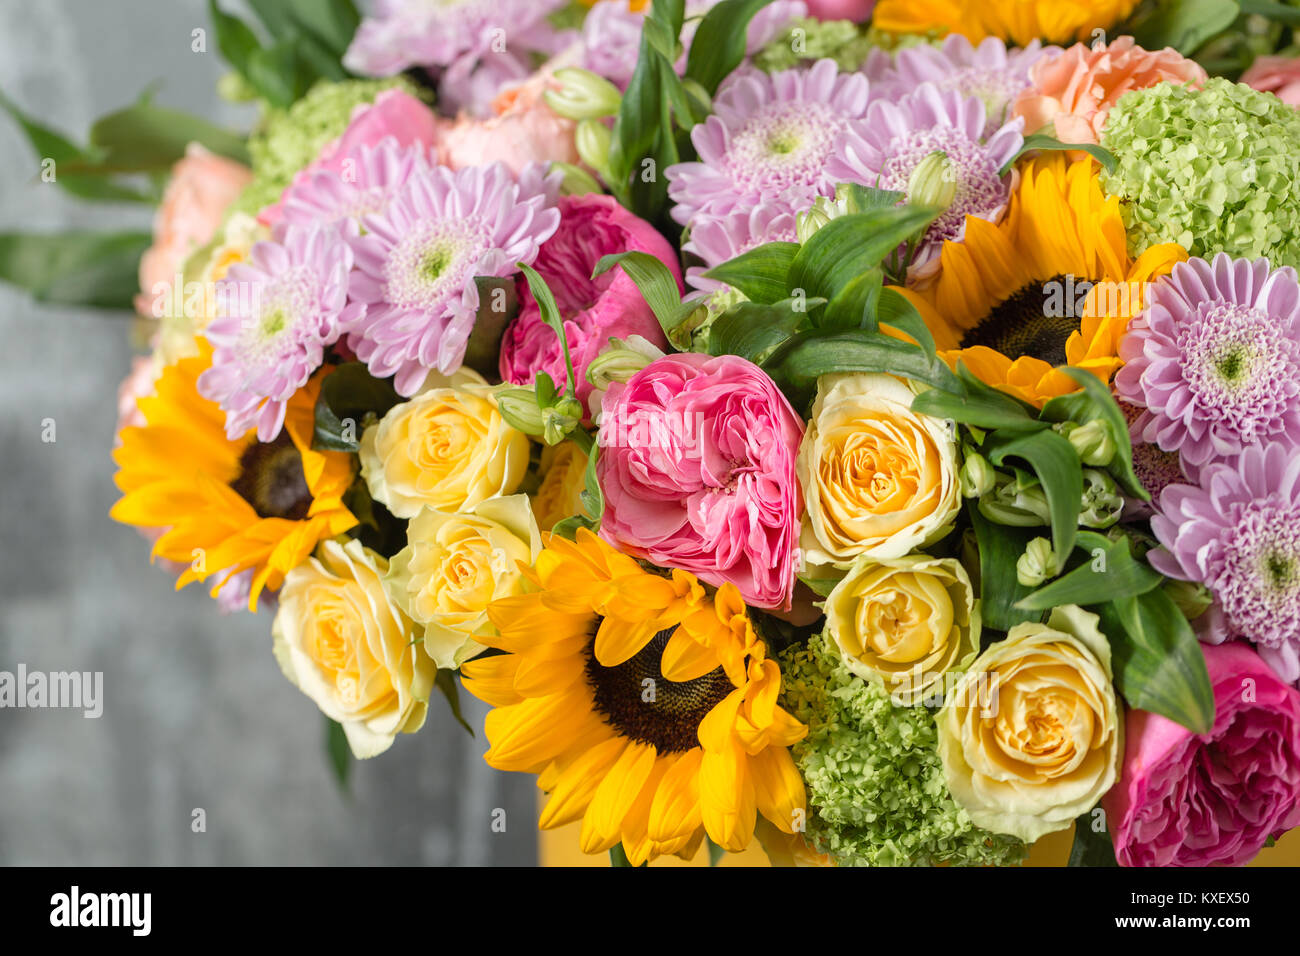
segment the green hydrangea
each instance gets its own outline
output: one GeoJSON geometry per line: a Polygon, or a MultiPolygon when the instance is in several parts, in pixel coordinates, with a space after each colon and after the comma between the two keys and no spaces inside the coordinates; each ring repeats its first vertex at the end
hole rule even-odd
{"type": "Polygon", "coordinates": [[[341,135],[347,126],[354,108],[359,104],[372,102],[382,90],[398,87],[413,95],[423,95],[413,83],[403,77],[377,80],[320,81],[303,97],[286,110],[275,109],[268,112],[259,130],[250,136],[249,149],[254,177],[231,210],[252,214],[277,200],[294,175],[314,159],[324,145],[341,135]]]}
{"type": "Polygon", "coordinates": [[[937,730],[932,712],[923,707],[896,707],[884,687],[851,674],[827,635],[819,635],[804,646],[795,645],[781,654],[784,707],[809,726],[809,735],[791,750],[807,785],[809,808],[806,837],[816,851],[830,854],[838,865],[900,866],[1017,864],[1023,860],[1027,849],[1021,841],[977,828],[949,794],[937,749],[937,730]]]}
{"type": "Polygon", "coordinates": [[[862,65],[873,45],[855,23],[846,20],[824,21],[808,17],[795,19],[752,58],[755,65],[767,72],[789,69],[809,61],[825,58],[834,58],[841,71],[855,71],[862,65]]]}
{"type": "Polygon", "coordinates": [[[1195,256],[1211,256],[1222,251],[1241,258],[1269,257],[1273,265],[1300,267],[1300,233],[1294,226],[1300,218],[1300,113],[1273,96],[1215,77],[1200,91],[1168,82],[1124,95],[1111,112],[1100,142],[1118,158],[1115,172],[1101,176],[1105,191],[1120,198],[1132,255],[1137,255],[1159,242],[1178,242],[1195,256]]]}

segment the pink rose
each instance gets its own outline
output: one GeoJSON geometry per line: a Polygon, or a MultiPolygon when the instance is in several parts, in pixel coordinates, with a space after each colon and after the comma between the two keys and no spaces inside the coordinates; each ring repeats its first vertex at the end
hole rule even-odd
{"type": "MultiPolygon", "coordinates": [[[[429,107],[403,90],[389,89],[380,93],[372,103],[357,106],[345,131],[339,138],[327,144],[313,162],[298,172],[285,192],[295,188],[306,188],[311,176],[318,171],[342,172],[346,161],[355,160],[362,146],[374,147],[387,137],[395,137],[399,148],[419,144],[432,148],[439,141],[442,122],[429,107]]],[[[281,218],[283,195],[279,201],[261,210],[257,219],[267,226],[274,226],[281,218]]]]}
{"type": "Polygon", "coordinates": [[[1025,118],[1025,133],[1030,134],[1055,123],[1056,138],[1065,143],[1096,144],[1111,109],[1126,92],[1152,87],[1160,82],[1189,83],[1199,87],[1208,76],[1202,67],[1170,48],[1152,52],[1137,46],[1132,36],[1122,36],[1107,45],[1089,46],[1079,42],[1057,56],[1040,59],[1031,69],[1031,87],[1020,94],[1014,106],[1014,115],[1025,118]]]}
{"type": "Polygon", "coordinates": [[[189,143],[184,156],[174,165],[153,225],[154,242],[141,258],[139,272],[141,291],[134,304],[142,316],[154,316],[152,305],[159,291],[155,286],[164,282],[169,289],[190,254],[209,242],[215,234],[227,209],[239,195],[251,179],[251,171],[240,163],[215,155],[197,143],[189,143]]]}
{"type": "Polygon", "coordinates": [[[1259,91],[1273,93],[1290,106],[1300,108],[1300,57],[1262,56],[1257,58],[1249,69],[1241,76],[1240,81],[1259,91]]]}
{"type": "Polygon", "coordinates": [[[864,22],[869,18],[874,7],[876,0],[805,0],[809,16],[822,20],[850,20],[856,22],[864,22]]]}
{"type": "Polygon", "coordinates": [[[494,116],[484,120],[463,116],[446,130],[439,145],[438,160],[454,169],[502,161],[517,174],[526,163],[552,161],[576,164],[579,160],[574,141],[575,123],[554,113],[543,99],[544,90],[557,84],[548,71],[541,71],[523,83],[510,87],[498,95],[493,103],[494,116]]]}
{"type": "Polygon", "coordinates": [[[1123,776],[1102,802],[1109,820],[1118,861],[1125,866],[1172,866],[1242,865],[1252,859],[1268,839],[1300,824],[1300,691],[1282,682],[1254,651],[1242,643],[1202,645],[1215,698],[1217,716],[1211,733],[1200,736],[1164,717],[1138,710],[1129,710],[1123,776]]]}
{"type": "MultiPolygon", "coordinates": [[[[651,225],[624,209],[612,197],[593,194],[559,199],[561,222],[555,234],[541,246],[534,266],[552,290],[563,319],[577,383],[577,396],[585,407],[592,388],[586,379],[586,368],[613,339],[639,335],[661,348],[668,347],[661,326],[633,281],[618,267],[592,280],[593,269],[605,254],[639,250],[657,258],[670,268],[681,290],[681,275],[673,248],[651,225]]],[[[518,385],[532,382],[538,371],[546,371],[557,384],[563,385],[566,372],[561,346],[555,333],[544,321],[525,280],[518,281],[521,309],[502,339],[499,369],[503,379],[518,385]]]]}
{"type": "Polygon", "coordinates": [[[795,460],[804,427],[773,381],[757,366],[737,356],[684,353],[657,359],[623,384],[613,383],[603,398],[599,437],[600,451],[597,469],[606,504],[600,534],[620,549],[663,566],[691,571],[710,584],[734,583],[748,603],[761,607],[790,609],[800,517],[800,495],[795,474],[795,460]]]}

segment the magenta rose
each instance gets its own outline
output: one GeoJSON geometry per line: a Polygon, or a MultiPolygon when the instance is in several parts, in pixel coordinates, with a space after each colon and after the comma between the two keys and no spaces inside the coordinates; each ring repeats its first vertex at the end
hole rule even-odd
{"type": "Polygon", "coordinates": [[[1199,735],[1162,716],[1130,709],[1126,727],[1126,750],[1122,779],[1103,800],[1115,844],[1117,861],[1124,866],[1188,866],[1241,865],[1252,859],[1268,839],[1300,824],[1300,691],[1282,682],[1254,651],[1242,643],[1202,645],[1215,698],[1216,719],[1209,735],[1199,735]]]}
{"type": "Polygon", "coordinates": [[[803,429],[801,421],[771,379],[754,364],[737,356],[670,355],[652,362],[624,384],[613,384],[603,397],[597,470],[606,503],[601,525],[601,536],[626,552],[666,567],[685,569],[713,585],[734,584],[748,603],[764,608],[790,608],[801,508],[794,464],[803,429]]]}
{"type": "MultiPolygon", "coordinates": [[[[681,274],[673,248],[651,225],[624,209],[610,196],[590,194],[559,199],[560,226],[551,238],[541,245],[534,267],[547,282],[562,316],[577,383],[577,396],[584,406],[592,388],[586,380],[586,368],[612,339],[639,335],[662,349],[667,345],[661,326],[633,281],[618,267],[592,280],[592,271],[605,254],[639,250],[658,258],[671,270],[681,291],[681,274]]],[[[564,383],[566,370],[561,346],[553,330],[546,325],[525,280],[519,279],[520,312],[504,334],[498,367],[503,380],[516,384],[532,383],[538,371],[546,371],[557,384],[564,383]]]]}

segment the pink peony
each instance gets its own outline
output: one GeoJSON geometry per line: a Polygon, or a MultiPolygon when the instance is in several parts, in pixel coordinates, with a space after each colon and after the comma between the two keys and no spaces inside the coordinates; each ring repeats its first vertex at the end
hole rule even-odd
{"type": "Polygon", "coordinates": [[[1152,52],[1137,46],[1132,36],[1121,36],[1109,44],[1091,47],[1079,42],[1058,56],[1040,60],[1031,70],[1031,87],[1019,95],[1014,107],[1014,115],[1024,117],[1026,135],[1054,124],[1057,138],[1064,143],[1096,144],[1111,109],[1126,92],[1150,87],[1162,82],[1203,84],[1208,76],[1202,67],[1170,48],[1152,52]]]}
{"type": "Polygon", "coordinates": [[[869,18],[877,0],[805,0],[809,16],[822,20],[850,20],[856,22],[864,22],[869,18]]]}
{"type": "Polygon", "coordinates": [[[1268,839],[1300,824],[1300,691],[1286,684],[1245,644],[1202,645],[1215,698],[1216,716],[1212,731],[1201,736],[1164,717],[1132,708],[1128,713],[1123,777],[1103,800],[1120,864],[1128,866],[1186,866],[1241,865],[1253,858],[1268,839]]]}
{"type": "Polygon", "coordinates": [[[310,191],[313,178],[319,173],[326,172],[342,176],[347,166],[359,162],[363,147],[374,148],[391,136],[400,148],[417,144],[431,148],[438,142],[443,122],[421,101],[400,89],[389,89],[380,93],[372,103],[359,105],[352,115],[349,125],[341,136],[324,147],[314,161],[296,174],[281,200],[263,209],[257,217],[264,225],[273,226],[281,220],[284,198],[292,193],[310,191]]]}
{"type": "MultiPolygon", "coordinates": [[[[652,226],[624,209],[612,197],[593,194],[559,199],[560,227],[540,248],[535,265],[554,295],[562,317],[577,381],[577,396],[584,405],[592,389],[585,376],[588,364],[609,344],[609,339],[638,335],[664,349],[667,345],[661,326],[633,281],[618,267],[592,280],[594,268],[603,255],[627,251],[643,251],[666,263],[681,288],[681,276],[673,248],[652,226]]],[[[532,383],[538,371],[546,371],[558,385],[564,382],[566,369],[558,337],[544,321],[524,279],[518,282],[521,310],[504,335],[499,359],[502,379],[517,384],[532,383]]]]}
{"type": "Polygon", "coordinates": [[[154,242],[141,258],[139,269],[141,292],[134,303],[141,316],[154,316],[152,305],[162,290],[156,287],[163,283],[169,289],[189,256],[211,240],[221,223],[226,210],[251,180],[251,171],[240,163],[215,155],[197,143],[189,143],[184,156],[174,166],[154,221],[154,242]]]}
{"type": "Polygon", "coordinates": [[[624,384],[611,384],[602,402],[597,471],[606,503],[600,534],[625,552],[667,567],[690,571],[709,584],[734,583],[747,602],[759,607],[791,608],[801,507],[794,465],[803,430],[801,421],[771,379],[755,365],[737,356],[670,355],[652,362],[624,384]]]}
{"type": "Polygon", "coordinates": [[[1300,108],[1300,57],[1262,56],[1256,59],[1252,65],[1240,78],[1240,82],[1262,92],[1272,92],[1284,102],[1293,107],[1300,108]]]}
{"type": "Polygon", "coordinates": [[[513,86],[500,93],[493,102],[494,117],[483,120],[463,116],[443,132],[437,152],[438,161],[455,169],[501,161],[517,174],[530,161],[578,164],[579,160],[574,140],[575,123],[553,112],[543,99],[544,91],[555,82],[549,73],[542,71],[525,82],[513,86]]]}

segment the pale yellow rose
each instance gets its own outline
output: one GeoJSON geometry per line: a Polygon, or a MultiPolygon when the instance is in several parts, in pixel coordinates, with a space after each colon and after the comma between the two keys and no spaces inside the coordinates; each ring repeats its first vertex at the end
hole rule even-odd
{"type": "Polygon", "coordinates": [[[539,526],[549,532],[556,523],[576,515],[591,516],[580,498],[586,487],[586,474],[588,458],[574,442],[567,440],[553,446],[547,446],[542,453],[540,465],[542,480],[532,499],[532,504],[539,526]]]}
{"type": "Polygon", "coordinates": [[[389,562],[357,541],[326,540],[320,544],[315,555],[288,573],[279,595],[279,606],[272,628],[274,654],[286,677],[312,699],[327,716],[341,724],[354,755],[361,759],[387,751],[398,733],[416,732],[425,722],[427,702],[437,668],[420,647],[421,629],[390,601],[381,581],[389,562]]]}
{"type": "Polygon", "coordinates": [[[950,671],[965,669],[974,658],[979,646],[980,621],[969,576],[957,560],[916,555],[880,561],[861,557],[825,600],[826,626],[850,671],[862,677],[880,682],[899,705],[916,705],[950,671]]]}
{"type": "Polygon", "coordinates": [[[408,544],[392,558],[384,583],[395,604],[424,628],[426,653],[443,669],[453,669],[485,648],[473,638],[495,632],[487,616],[487,607],[492,601],[522,593],[526,579],[519,565],[531,566],[541,549],[541,535],[526,495],[514,495],[480,502],[467,513],[448,513],[426,508],[410,521],[407,532],[408,544]]]}
{"type": "Polygon", "coordinates": [[[1091,809],[1116,782],[1123,753],[1123,720],[1113,685],[1109,644],[1097,628],[1099,618],[1072,604],[1054,609],[1047,624],[1024,623],[1014,626],[1004,640],[990,646],[972,664],[937,717],[938,747],[950,792],[978,826],[1030,842],[1050,832],[1067,828],[1075,818],[1091,809]]]}
{"type": "Polygon", "coordinates": [[[431,372],[424,391],[390,409],[378,423],[365,429],[360,444],[361,471],[372,496],[399,518],[414,518],[425,506],[448,512],[465,511],[487,499],[512,494],[522,481],[529,463],[530,445],[528,437],[507,424],[500,414],[490,386],[474,372],[464,367],[448,379],[431,372]]]}
{"type": "Polygon", "coordinates": [[[800,545],[807,563],[848,567],[860,554],[883,560],[900,557],[937,540],[949,532],[961,505],[955,435],[946,421],[910,411],[914,391],[898,378],[882,374],[856,373],[823,376],[797,459],[797,473],[805,504],[800,545]]]}

